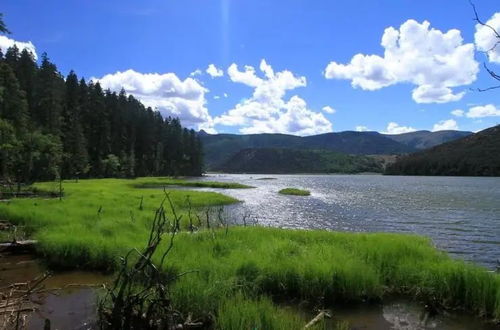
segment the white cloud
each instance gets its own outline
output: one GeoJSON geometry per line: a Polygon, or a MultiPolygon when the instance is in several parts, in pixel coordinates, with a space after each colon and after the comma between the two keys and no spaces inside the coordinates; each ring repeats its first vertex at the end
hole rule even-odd
{"type": "Polygon", "coordinates": [[[214,94],[213,99],[217,99],[215,100],[220,99],[220,96],[216,95],[215,95],[214,94]]]}
{"type": "Polygon", "coordinates": [[[454,94],[453,93],[452,89],[443,86],[439,87],[431,85],[420,85],[412,91],[412,96],[414,100],[418,103],[446,103],[460,100],[465,94],[465,92],[461,92],[454,94]]]}
{"type": "Polygon", "coordinates": [[[212,78],[219,77],[223,76],[224,73],[222,69],[217,68],[214,64],[209,64],[208,68],[206,69],[206,73],[210,75],[212,78]]]}
{"type": "Polygon", "coordinates": [[[330,114],[334,114],[336,111],[335,109],[329,106],[325,106],[321,109],[326,113],[330,114]]]}
{"type": "Polygon", "coordinates": [[[463,117],[465,113],[463,110],[459,109],[454,109],[456,110],[451,111],[451,114],[454,116],[459,117],[463,117]]]}
{"type": "Polygon", "coordinates": [[[389,122],[387,126],[386,131],[381,133],[388,134],[399,134],[412,132],[416,131],[416,129],[412,127],[408,126],[401,126],[395,122],[389,122]]]}
{"type": "Polygon", "coordinates": [[[481,106],[477,106],[470,108],[468,112],[464,115],[469,118],[476,118],[491,117],[495,117],[500,116],[500,108],[499,108],[492,104],[488,104],[488,105],[481,106]]]}
{"type": "Polygon", "coordinates": [[[9,38],[5,36],[0,36],[0,48],[4,54],[7,50],[7,49],[16,45],[20,52],[24,49],[26,49],[32,53],[35,59],[37,59],[36,49],[32,42],[31,41],[25,42],[17,41],[9,38]]]}
{"type": "Polygon", "coordinates": [[[191,75],[189,76],[193,77],[199,75],[203,74],[201,73],[203,72],[199,69],[197,69],[189,74],[191,75]]]}
{"type": "Polygon", "coordinates": [[[367,126],[359,125],[360,126],[356,126],[355,129],[358,132],[362,132],[369,131],[368,127],[367,126]]]}
{"type": "Polygon", "coordinates": [[[258,77],[256,71],[252,66],[245,66],[241,72],[234,63],[229,66],[227,73],[233,82],[241,83],[254,88],[252,96],[243,100],[232,109],[214,119],[215,124],[230,126],[240,126],[240,132],[245,134],[258,133],[286,133],[304,135],[324,133],[332,131],[332,123],[326,119],[322,113],[313,111],[308,108],[305,100],[296,95],[285,101],[286,92],[306,85],[306,78],[297,76],[287,70],[277,72],[263,59],[258,67],[265,77],[258,77]]]}
{"type": "Polygon", "coordinates": [[[440,121],[433,126],[432,131],[452,130],[458,130],[459,128],[456,121],[452,119],[447,119],[449,120],[444,120],[440,121]]]}
{"type": "Polygon", "coordinates": [[[206,101],[205,94],[209,91],[193,78],[180,79],[173,73],[157,74],[159,73],[140,73],[133,70],[128,70],[123,72],[118,72],[106,75],[101,78],[91,78],[95,81],[98,81],[104,89],[109,89],[113,91],[120,91],[123,87],[126,92],[135,96],[147,106],[158,109],[163,116],[168,116],[179,117],[183,124],[189,127],[198,128],[212,122],[212,120],[205,105],[206,101]]]}
{"type": "Polygon", "coordinates": [[[224,98],[227,98],[228,96],[228,94],[227,93],[223,93],[224,98]]]}
{"type": "Polygon", "coordinates": [[[442,103],[456,101],[463,97],[464,92],[454,92],[451,88],[471,84],[476,78],[479,69],[478,64],[474,59],[474,44],[464,44],[459,30],[453,29],[445,33],[430,27],[428,20],[421,23],[411,19],[403,23],[398,30],[392,27],[385,29],[381,42],[384,52],[384,56],[356,54],[347,65],[334,62],[329,63],[326,68],[324,74],[327,79],[345,79],[350,80],[353,87],[359,87],[365,90],[375,90],[400,83],[411,83],[417,86],[413,91],[412,96],[416,103],[442,103]]]}
{"type": "Polygon", "coordinates": [[[476,24],[476,31],[474,36],[477,49],[480,51],[487,52],[488,57],[490,62],[500,63],[500,40],[497,36],[491,29],[491,28],[495,29],[500,34],[500,12],[496,12],[488,21],[484,22],[489,26],[484,26],[480,24],[476,24]]]}

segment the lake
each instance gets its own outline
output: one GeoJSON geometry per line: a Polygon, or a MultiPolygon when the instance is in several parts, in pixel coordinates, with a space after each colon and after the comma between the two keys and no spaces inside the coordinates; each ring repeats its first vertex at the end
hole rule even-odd
{"type": "Polygon", "coordinates": [[[403,176],[361,175],[270,175],[210,174],[201,180],[228,181],[242,183],[257,187],[253,189],[219,189],[203,188],[198,190],[218,191],[234,197],[244,202],[227,208],[227,212],[237,221],[241,221],[245,215],[257,221],[260,225],[290,228],[323,229],[342,231],[414,233],[430,237],[438,248],[449,252],[452,256],[462,258],[494,269],[500,256],[500,178],[470,177],[425,177],[403,176]],[[286,187],[304,188],[311,191],[311,196],[305,197],[279,195],[277,191],[286,187]],[[276,178],[268,180],[258,180],[263,178],[276,178]]]}

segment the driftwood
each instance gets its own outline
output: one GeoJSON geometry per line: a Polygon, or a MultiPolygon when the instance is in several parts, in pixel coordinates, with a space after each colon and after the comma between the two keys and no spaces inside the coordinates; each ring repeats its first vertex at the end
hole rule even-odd
{"type": "Polygon", "coordinates": [[[317,323],[321,321],[326,318],[331,318],[331,315],[325,310],[323,310],[308,323],[304,326],[304,329],[308,329],[312,327],[317,323]]]}
{"type": "Polygon", "coordinates": [[[28,282],[16,283],[12,284],[7,287],[0,290],[2,301],[0,305],[0,329],[22,329],[26,328],[26,313],[37,310],[37,304],[33,299],[33,295],[37,294],[42,287],[42,283],[50,276],[50,273],[46,273],[28,282]]]}

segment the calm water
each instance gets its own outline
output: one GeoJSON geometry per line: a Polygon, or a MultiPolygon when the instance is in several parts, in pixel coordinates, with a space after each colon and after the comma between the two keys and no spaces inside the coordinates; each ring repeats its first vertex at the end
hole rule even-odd
{"type": "Polygon", "coordinates": [[[494,268],[500,258],[500,178],[442,177],[413,177],[370,175],[222,175],[212,174],[202,180],[232,181],[255,186],[255,189],[232,190],[228,189],[201,189],[221,192],[244,201],[227,210],[235,217],[241,219],[245,213],[263,225],[290,228],[317,228],[346,231],[415,233],[431,237],[438,248],[445,250],[455,256],[494,268]],[[277,193],[281,188],[294,187],[311,190],[311,197],[284,196],[277,193]],[[272,177],[276,180],[256,180],[265,177],[272,177]]]}

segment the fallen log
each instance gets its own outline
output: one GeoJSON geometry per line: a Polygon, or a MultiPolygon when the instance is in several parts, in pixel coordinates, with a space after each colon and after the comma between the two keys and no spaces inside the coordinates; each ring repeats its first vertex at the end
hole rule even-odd
{"type": "Polygon", "coordinates": [[[34,240],[24,240],[22,241],[17,241],[2,243],[0,243],[0,252],[20,253],[33,252],[38,241],[34,240]]]}
{"type": "Polygon", "coordinates": [[[328,313],[329,312],[324,310],[322,311],[308,323],[305,325],[304,329],[308,329],[312,327],[317,323],[321,321],[326,318],[331,318],[331,315],[328,313]]]}

